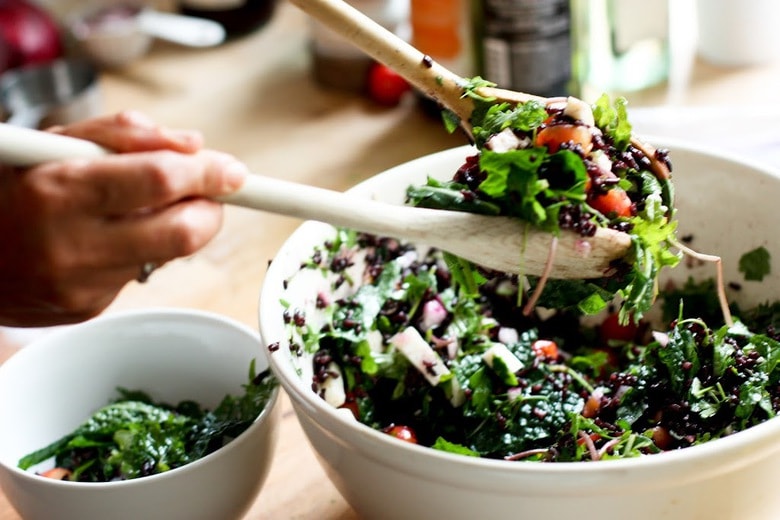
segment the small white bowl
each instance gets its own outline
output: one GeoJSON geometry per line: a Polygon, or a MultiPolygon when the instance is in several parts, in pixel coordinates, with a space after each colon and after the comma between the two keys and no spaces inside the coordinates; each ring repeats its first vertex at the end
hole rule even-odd
{"type": "Polygon", "coordinates": [[[137,18],[144,8],[141,4],[127,3],[87,10],[73,17],[69,25],[70,34],[77,43],[79,48],[85,56],[98,66],[104,68],[119,68],[127,65],[145,55],[151,47],[154,40],[152,36],[138,29],[137,18]]]}
{"type": "Polygon", "coordinates": [[[254,358],[258,373],[269,366],[258,334],[244,325],[219,315],[191,310],[153,309],[109,314],[78,325],[58,330],[24,347],[0,367],[0,479],[0,485],[11,503],[25,520],[56,518],[69,520],[128,519],[230,520],[240,518],[253,503],[270,469],[278,430],[277,391],[257,420],[246,431],[224,447],[199,460],[161,474],[124,481],[104,483],[81,483],[49,479],[17,468],[19,458],[67,434],[115,396],[117,386],[147,391],[154,400],[175,403],[189,398],[212,410],[226,394],[240,395],[248,380],[250,363],[254,358]]]}
{"type": "Polygon", "coordinates": [[[145,55],[153,44],[155,37],[180,45],[197,48],[213,47],[222,43],[226,35],[224,27],[216,22],[201,18],[157,11],[136,0],[128,0],[127,2],[93,8],[72,17],[69,25],[70,33],[84,54],[101,68],[120,68],[145,55]]]}
{"type": "MultiPolygon", "coordinates": [[[[531,463],[483,459],[452,454],[404,442],[366,426],[327,404],[311,387],[311,356],[291,354],[283,309],[311,309],[316,303],[318,289],[312,280],[308,289],[293,294],[289,280],[311,256],[314,247],[333,237],[333,227],[308,221],[289,238],[270,265],[261,293],[259,316],[261,332],[268,345],[280,342],[270,357],[271,365],[291,401],[302,426],[332,482],[363,519],[444,518],[450,520],[496,518],[604,520],[709,519],[770,520],[780,518],[780,497],[776,484],[780,477],[780,419],[774,419],[732,436],[677,451],[631,459],[590,462],[531,463]]],[[[773,260],[772,276],[760,282],[745,282],[736,298],[741,305],[777,299],[780,294],[780,278],[777,274],[780,242],[776,237],[777,203],[780,198],[780,174],[768,168],[680,143],[651,138],[647,141],[671,149],[681,236],[692,235],[697,250],[722,255],[726,281],[744,279],[738,272],[739,255],[762,245],[768,249],[773,260]]],[[[425,183],[427,176],[446,181],[474,150],[462,147],[420,158],[367,180],[350,191],[355,195],[401,204],[408,185],[425,183]]],[[[714,277],[714,266],[707,264],[667,269],[667,276],[683,281],[689,277],[714,277]]],[[[329,287],[323,276],[321,291],[329,287]]]]}

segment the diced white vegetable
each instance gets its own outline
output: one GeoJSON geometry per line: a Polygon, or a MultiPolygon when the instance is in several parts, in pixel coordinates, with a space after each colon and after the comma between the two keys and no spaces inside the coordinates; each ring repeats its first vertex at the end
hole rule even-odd
{"type": "Polygon", "coordinates": [[[606,175],[611,174],[613,164],[611,160],[607,154],[600,150],[596,150],[591,153],[591,159],[602,172],[606,175]]]}
{"type": "Polygon", "coordinates": [[[513,373],[521,370],[524,366],[522,362],[502,343],[494,343],[488,350],[483,353],[483,359],[492,369],[495,359],[499,359],[503,361],[505,366],[513,373]]]}
{"type": "Polygon", "coordinates": [[[384,351],[384,346],[382,333],[377,330],[372,330],[366,334],[366,340],[368,344],[371,351],[377,353],[384,351]]]}
{"type": "Polygon", "coordinates": [[[456,358],[460,349],[460,344],[459,339],[455,338],[448,342],[447,347],[447,354],[448,358],[452,360],[456,358]]]}
{"type": "MultiPolygon", "coordinates": [[[[397,333],[390,339],[390,343],[419,371],[432,386],[436,386],[441,382],[442,376],[452,374],[438,354],[419,333],[414,327],[407,327],[404,331],[397,333]]],[[[465,400],[465,395],[456,378],[452,377],[450,381],[450,387],[445,390],[451,403],[456,407],[462,405],[465,400]]]]}
{"type": "Polygon", "coordinates": [[[448,313],[440,301],[436,299],[432,299],[425,303],[422,310],[422,316],[420,324],[420,327],[425,331],[438,327],[445,319],[447,317],[448,313]]]}
{"type": "Polygon", "coordinates": [[[510,344],[515,343],[519,341],[519,334],[516,328],[510,327],[500,327],[498,333],[497,338],[501,343],[505,344],[510,344]]]}
{"type": "Polygon", "coordinates": [[[330,375],[320,384],[320,392],[324,400],[333,407],[338,408],[342,406],[346,401],[346,395],[343,375],[341,369],[334,361],[327,365],[327,370],[330,375]]]}
{"type": "Polygon", "coordinates": [[[523,363],[502,343],[494,343],[490,348],[483,353],[483,359],[488,366],[495,371],[498,376],[507,384],[512,385],[517,384],[517,380],[514,374],[524,367],[523,363]]]}
{"type": "Polygon", "coordinates": [[[465,394],[463,390],[455,377],[450,378],[450,385],[449,392],[447,392],[448,397],[453,407],[459,407],[463,405],[466,399],[465,394]]]}
{"type": "Polygon", "coordinates": [[[346,407],[342,408],[337,408],[336,413],[346,418],[352,420],[356,420],[355,416],[350,408],[346,407]]]}
{"type": "Polygon", "coordinates": [[[514,387],[507,390],[507,402],[511,402],[519,398],[522,398],[524,394],[524,390],[519,387],[514,387]]]}
{"type": "Polygon", "coordinates": [[[489,138],[485,145],[489,149],[497,153],[503,153],[512,150],[520,149],[524,142],[517,136],[514,133],[509,127],[489,138]]]}
{"type": "Polygon", "coordinates": [[[566,106],[564,110],[564,114],[576,120],[578,120],[589,126],[595,126],[595,121],[591,107],[589,104],[579,99],[572,97],[568,97],[566,106]]]}
{"type": "Polygon", "coordinates": [[[417,261],[419,256],[417,250],[409,250],[395,260],[398,263],[404,268],[408,268],[410,266],[416,261],[417,261]]]}
{"type": "Polygon", "coordinates": [[[440,357],[414,327],[407,327],[405,330],[396,334],[390,339],[390,343],[409,360],[409,361],[428,381],[432,385],[438,385],[442,375],[451,373],[440,357]]]}

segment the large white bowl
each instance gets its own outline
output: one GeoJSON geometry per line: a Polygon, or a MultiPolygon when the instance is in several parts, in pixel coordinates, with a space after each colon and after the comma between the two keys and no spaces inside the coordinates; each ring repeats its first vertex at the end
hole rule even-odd
{"type": "Polygon", "coordinates": [[[103,483],[78,483],[45,478],[17,468],[19,458],[67,434],[116,396],[117,386],[147,391],[154,399],[175,403],[189,398],[212,410],[226,394],[239,395],[248,380],[250,361],[255,358],[258,372],[269,366],[257,332],[233,320],[210,313],[189,310],[153,309],[110,314],[54,332],[26,346],[0,367],[0,483],[7,498],[25,520],[65,519],[70,520],[135,520],[139,519],[228,520],[240,518],[252,504],[270,469],[278,428],[277,391],[257,420],[246,431],[223,448],[195,462],[161,474],[126,481],[103,483]]]}
{"type": "MultiPolygon", "coordinates": [[[[298,418],[329,477],[362,518],[373,520],[439,518],[472,520],[476,518],[615,520],[780,519],[780,419],[771,420],[747,431],[691,448],[642,458],[591,463],[525,463],[464,457],[402,442],[359,423],[329,406],[311,390],[311,377],[301,376],[296,357],[289,353],[280,301],[285,298],[294,309],[313,306],[316,288],[306,292],[311,299],[285,292],[285,282],[312,253],[313,247],[332,235],[332,227],[308,221],[289,238],[270,267],[262,290],[259,313],[261,332],[267,343],[279,342],[280,348],[270,356],[271,365],[291,399],[298,418]]],[[[780,188],[778,174],[760,166],[693,148],[682,143],[648,140],[671,150],[680,221],[680,236],[690,235],[694,249],[723,256],[726,281],[742,280],[737,264],[740,255],[759,246],[767,247],[775,261],[780,258],[780,244],[775,229],[780,188]]],[[[397,167],[364,182],[351,190],[356,195],[401,203],[407,185],[424,183],[426,175],[448,180],[471,151],[466,147],[430,155],[397,167]]],[[[762,282],[747,282],[734,297],[741,303],[757,303],[780,296],[780,279],[775,262],[772,276],[762,282]]],[[[681,266],[666,273],[678,279],[715,276],[713,265],[681,266]]]]}

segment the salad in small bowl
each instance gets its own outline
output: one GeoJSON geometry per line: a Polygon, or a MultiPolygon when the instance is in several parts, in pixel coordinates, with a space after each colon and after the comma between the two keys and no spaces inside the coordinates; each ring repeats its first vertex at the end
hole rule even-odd
{"type": "Polygon", "coordinates": [[[258,333],[242,323],[216,314],[189,309],[150,308],[109,313],[86,322],[52,331],[21,349],[0,366],[0,482],[5,496],[22,518],[33,520],[55,517],[68,520],[161,518],[172,519],[231,519],[243,517],[254,502],[270,470],[279,424],[278,388],[272,377],[266,377],[268,362],[258,333]]]}

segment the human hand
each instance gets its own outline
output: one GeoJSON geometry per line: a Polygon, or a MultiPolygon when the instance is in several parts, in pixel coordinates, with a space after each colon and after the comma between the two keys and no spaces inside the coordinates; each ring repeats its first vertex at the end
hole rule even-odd
{"type": "Polygon", "coordinates": [[[55,161],[27,169],[0,168],[0,236],[4,237],[0,258],[0,324],[16,326],[40,326],[78,322],[94,316],[107,307],[126,283],[137,278],[142,265],[151,262],[160,265],[172,259],[193,254],[210,241],[220,228],[222,220],[222,206],[211,198],[235,191],[243,182],[248,169],[230,155],[204,149],[201,134],[191,131],[176,131],[159,127],[137,112],[123,112],[115,115],[96,118],[50,130],[54,132],[93,141],[115,152],[103,158],[55,161]]]}

